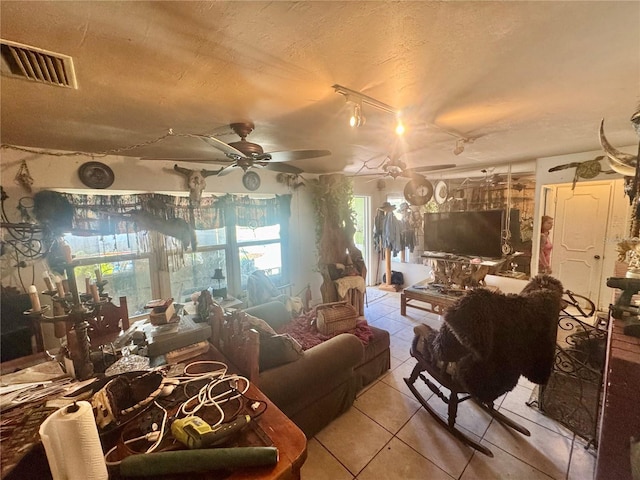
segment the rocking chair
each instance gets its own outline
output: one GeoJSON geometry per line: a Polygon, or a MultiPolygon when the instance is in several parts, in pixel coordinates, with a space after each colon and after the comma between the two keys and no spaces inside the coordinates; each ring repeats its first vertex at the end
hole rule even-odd
{"type": "Polygon", "coordinates": [[[521,374],[537,385],[546,383],[551,373],[556,340],[558,318],[562,307],[567,304],[562,298],[564,291],[560,282],[549,276],[543,275],[533,278],[519,295],[507,295],[481,288],[468,292],[446,310],[442,327],[437,331],[424,324],[414,327],[415,334],[410,352],[417,362],[409,378],[405,378],[406,384],[423,407],[445,428],[464,443],[484,454],[493,457],[491,450],[468,436],[455,426],[459,403],[471,400],[499,422],[529,437],[529,431],[494,408],[494,400],[515,388],[521,374]],[[448,406],[447,418],[443,417],[430,406],[414,385],[419,378],[448,406]],[[449,390],[449,395],[442,392],[441,387],[449,390]]]}
{"type": "Polygon", "coordinates": [[[456,427],[456,420],[459,403],[469,400],[473,401],[490,415],[503,424],[512,428],[526,436],[530,436],[530,431],[518,424],[495,409],[492,403],[483,402],[472,396],[448,371],[453,366],[448,362],[440,362],[434,363],[425,357],[419,348],[420,341],[428,336],[428,331],[424,330],[425,325],[419,325],[414,328],[415,335],[411,347],[411,355],[418,361],[409,378],[404,379],[409,389],[420,403],[433,417],[437,422],[464,443],[488,456],[493,457],[491,450],[465,434],[456,427]],[[417,389],[415,383],[419,377],[448,407],[447,418],[445,419],[430,406],[427,401],[417,389]],[[448,396],[442,391],[439,385],[444,387],[450,391],[448,396]],[[433,378],[435,382],[422,373],[425,372],[433,378]]]}

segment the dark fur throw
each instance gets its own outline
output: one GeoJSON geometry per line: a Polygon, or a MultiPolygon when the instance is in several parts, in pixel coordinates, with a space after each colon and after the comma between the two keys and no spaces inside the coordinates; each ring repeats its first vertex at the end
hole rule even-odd
{"type": "Polygon", "coordinates": [[[552,370],[559,314],[562,307],[563,286],[560,281],[548,275],[538,275],[530,281],[519,295],[497,293],[481,288],[473,290],[463,296],[445,312],[443,325],[438,332],[432,331],[428,332],[425,343],[429,351],[425,357],[432,360],[456,363],[455,379],[465,387],[469,393],[484,402],[492,402],[501,395],[512,390],[516,385],[521,374],[535,384],[546,384],[552,370]]]}

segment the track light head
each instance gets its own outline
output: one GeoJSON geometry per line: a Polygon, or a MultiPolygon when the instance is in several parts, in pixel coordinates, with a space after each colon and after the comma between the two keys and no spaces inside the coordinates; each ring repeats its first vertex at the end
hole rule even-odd
{"type": "Polygon", "coordinates": [[[465,147],[464,146],[465,140],[463,139],[459,139],[456,141],[456,145],[453,151],[454,155],[459,155],[464,152],[465,147]]]}
{"type": "Polygon", "coordinates": [[[362,105],[358,102],[352,102],[353,104],[352,114],[349,121],[350,126],[354,128],[359,127],[365,124],[366,119],[362,114],[362,105]]]}

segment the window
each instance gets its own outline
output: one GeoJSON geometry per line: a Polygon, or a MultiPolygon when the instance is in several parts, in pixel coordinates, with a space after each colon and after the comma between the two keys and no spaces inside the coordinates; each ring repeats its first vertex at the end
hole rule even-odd
{"type": "Polygon", "coordinates": [[[274,225],[270,226],[260,227],[254,229],[247,227],[236,226],[237,250],[240,263],[240,269],[241,289],[245,291],[248,277],[254,270],[264,270],[276,285],[285,283],[283,276],[282,253],[282,246],[280,240],[280,225],[274,225]]]}
{"type": "MultiPolygon", "coordinates": [[[[226,227],[216,229],[202,230],[196,230],[196,236],[198,244],[197,252],[184,254],[185,265],[170,273],[171,292],[176,301],[181,302],[189,301],[192,293],[201,291],[212,286],[218,289],[218,282],[212,279],[215,269],[220,269],[227,278],[226,253],[226,227]]],[[[226,286],[226,281],[221,281],[220,287],[226,286]]]]}
{"type": "Polygon", "coordinates": [[[188,199],[155,193],[114,196],[67,194],[75,207],[74,226],[85,231],[105,232],[102,213],[120,210],[126,213],[131,209],[148,212],[149,205],[161,203],[166,207],[167,218],[195,218],[197,245],[195,252],[189,251],[178,257],[173,245],[177,244],[177,236],[165,241],[161,235],[153,232],[127,233],[129,223],[107,224],[111,228],[122,233],[85,236],[64,235],[71,248],[76,262],[75,276],[80,291],[84,291],[86,275],[94,281],[97,268],[107,282],[103,289],[113,298],[126,295],[131,314],[143,311],[144,305],[151,299],[173,297],[176,302],[188,301],[191,293],[208,288],[227,288],[229,295],[239,297],[246,288],[248,275],[257,269],[265,270],[277,285],[288,283],[288,276],[282,251],[287,248],[288,240],[281,232],[281,223],[287,233],[291,195],[279,195],[267,198],[228,195],[207,199],[196,214],[190,210],[188,199]],[[222,271],[224,279],[212,279],[217,268],[222,271]]]}
{"type": "Polygon", "coordinates": [[[70,246],[78,266],[74,270],[75,277],[79,292],[90,293],[85,291],[86,277],[92,282],[96,282],[96,270],[99,270],[102,280],[107,282],[103,288],[112,298],[117,299],[121,296],[126,296],[130,315],[143,313],[145,304],[152,298],[150,258],[148,254],[135,254],[137,238],[136,234],[119,234],[108,236],[96,236],[82,237],[66,234],[63,238],[70,246]]]}

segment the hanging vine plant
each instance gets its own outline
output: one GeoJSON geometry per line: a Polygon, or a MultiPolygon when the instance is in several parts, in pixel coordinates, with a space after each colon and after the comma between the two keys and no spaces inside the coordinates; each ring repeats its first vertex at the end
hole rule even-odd
{"type": "Polygon", "coordinates": [[[316,219],[316,245],[319,255],[319,263],[328,263],[343,260],[335,258],[342,255],[353,246],[353,235],[355,231],[355,213],[351,207],[353,196],[353,186],[351,181],[343,175],[339,174],[321,175],[318,180],[311,181],[309,185],[311,189],[313,205],[316,219]]]}

